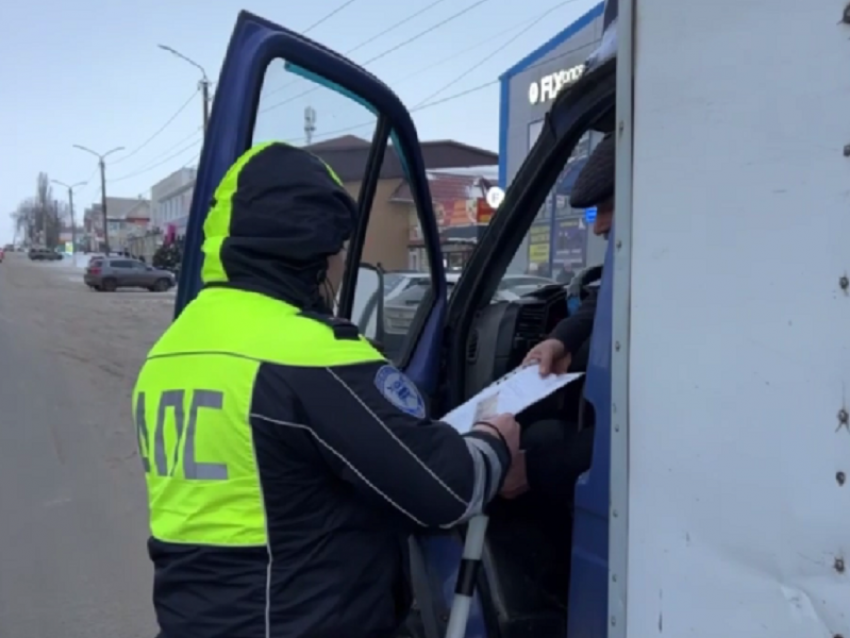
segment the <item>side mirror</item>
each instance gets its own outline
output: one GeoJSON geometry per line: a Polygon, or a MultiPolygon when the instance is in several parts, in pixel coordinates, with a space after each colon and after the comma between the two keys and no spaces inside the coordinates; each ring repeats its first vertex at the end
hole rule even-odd
{"type": "Polygon", "coordinates": [[[366,338],[380,345],[384,338],[384,275],[381,269],[366,263],[361,263],[358,270],[352,310],[352,321],[366,338]]]}

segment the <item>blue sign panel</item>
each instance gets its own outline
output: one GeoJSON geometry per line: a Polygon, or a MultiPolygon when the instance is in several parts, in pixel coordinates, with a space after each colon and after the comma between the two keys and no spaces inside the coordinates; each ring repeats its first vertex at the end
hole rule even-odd
{"type": "Polygon", "coordinates": [[[585,221],[588,223],[593,223],[597,216],[597,207],[593,207],[585,210],[585,221]]]}

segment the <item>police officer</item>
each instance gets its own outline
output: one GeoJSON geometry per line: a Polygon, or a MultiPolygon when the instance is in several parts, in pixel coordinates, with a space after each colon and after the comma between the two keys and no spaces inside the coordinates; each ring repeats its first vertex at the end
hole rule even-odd
{"type": "Polygon", "coordinates": [[[511,416],[503,415],[477,425],[464,437],[447,424],[428,420],[420,391],[345,321],[332,318],[330,310],[345,264],[344,247],[356,222],[357,206],[332,170],[309,152],[281,143],[255,145],[236,161],[220,183],[204,226],[202,290],[148,353],[134,392],[134,413],[150,501],[150,555],[154,565],[154,602],[162,638],[380,638],[393,635],[408,611],[407,538],[416,529],[450,527],[475,515],[497,494],[518,444],[519,428],[511,416]]]}

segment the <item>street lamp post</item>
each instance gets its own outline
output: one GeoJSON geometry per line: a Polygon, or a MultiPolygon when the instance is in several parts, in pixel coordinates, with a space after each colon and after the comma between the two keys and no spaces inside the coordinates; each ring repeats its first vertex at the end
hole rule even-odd
{"type": "Polygon", "coordinates": [[[125,149],[122,147],[117,147],[103,154],[98,153],[89,148],[80,145],[74,144],[73,147],[91,154],[98,157],[101,181],[102,195],[101,199],[103,223],[105,253],[109,254],[110,250],[108,235],[107,206],[105,170],[105,158],[111,154],[125,149]]]}
{"type": "Polygon", "coordinates": [[[71,221],[72,245],[72,254],[76,253],[77,248],[76,227],[75,216],[73,195],[74,189],[87,185],[87,182],[79,182],[72,185],[67,184],[58,180],[53,179],[52,182],[67,189],[68,194],[69,206],[71,221]]]}
{"type": "Polygon", "coordinates": [[[159,48],[172,54],[190,64],[201,71],[202,76],[199,82],[199,87],[202,93],[203,107],[203,129],[206,133],[209,117],[209,94],[210,82],[204,68],[199,64],[170,46],[159,44],[159,48]]]}

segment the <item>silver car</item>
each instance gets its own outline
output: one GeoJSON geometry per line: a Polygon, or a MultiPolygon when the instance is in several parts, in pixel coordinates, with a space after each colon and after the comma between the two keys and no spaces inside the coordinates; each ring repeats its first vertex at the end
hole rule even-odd
{"type": "Polygon", "coordinates": [[[119,288],[143,288],[151,291],[162,292],[167,291],[175,285],[175,275],[169,271],[154,268],[134,259],[109,257],[95,257],[89,263],[84,274],[84,283],[94,290],[100,291],[113,292],[119,288]]]}

